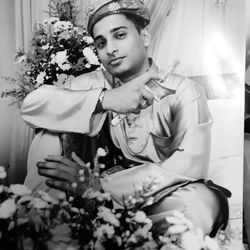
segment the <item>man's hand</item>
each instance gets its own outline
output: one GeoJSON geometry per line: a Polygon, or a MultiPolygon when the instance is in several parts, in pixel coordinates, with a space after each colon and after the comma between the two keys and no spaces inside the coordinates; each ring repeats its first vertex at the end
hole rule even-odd
{"type": "Polygon", "coordinates": [[[83,162],[80,158],[75,155],[75,153],[72,153],[72,157],[73,161],[63,156],[55,155],[50,155],[46,157],[44,162],[38,162],[37,165],[38,169],[38,173],[41,175],[50,178],[46,182],[47,185],[53,188],[61,190],[67,192],[72,192],[77,193],[81,195],[86,189],[89,185],[89,166],[83,162]],[[80,181],[80,171],[83,172],[82,176],[84,180],[80,181]]]}
{"type": "Polygon", "coordinates": [[[147,72],[128,82],[120,87],[113,89],[105,91],[105,95],[102,104],[103,110],[111,110],[117,113],[140,113],[140,110],[146,108],[152,104],[154,97],[152,93],[145,89],[144,85],[148,81],[153,78],[157,78],[157,74],[152,71],[147,71],[147,72]]]}

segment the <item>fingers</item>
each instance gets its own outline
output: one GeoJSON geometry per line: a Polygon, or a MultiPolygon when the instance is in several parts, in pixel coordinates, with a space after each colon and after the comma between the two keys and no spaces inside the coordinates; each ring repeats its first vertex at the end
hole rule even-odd
{"type": "Polygon", "coordinates": [[[74,162],[67,158],[67,157],[59,155],[49,155],[46,157],[45,158],[46,161],[54,162],[58,162],[64,164],[66,166],[71,166],[74,162]]]}
{"type": "Polygon", "coordinates": [[[79,165],[76,163],[72,161],[69,162],[71,163],[66,165],[64,164],[59,162],[55,162],[47,160],[44,162],[38,162],[37,165],[38,168],[43,169],[41,168],[48,169],[56,169],[60,171],[62,171],[73,174],[73,173],[77,172],[81,169],[79,165]]]}
{"type": "Polygon", "coordinates": [[[56,189],[66,192],[72,191],[71,190],[71,188],[69,183],[63,181],[48,179],[50,180],[46,180],[46,184],[50,187],[56,189]]]}
{"type": "Polygon", "coordinates": [[[70,174],[67,172],[57,168],[51,169],[47,168],[43,168],[39,167],[38,169],[38,173],[43,176],[50,178],[54,180],[59,180],[66,181],[71,183],[76,182],[78,182],[79,177],[78,173],[75,173],[71,172],[70,174]]]}
{"type": "Polygon", "coordinates": [[[86,162],[83,162],[81,158],[77,156],[75,152],[72,152],[71,156],[74,161],[78,164],[83,167],[87,167],[88,166],[84,163],[86,162]]]}

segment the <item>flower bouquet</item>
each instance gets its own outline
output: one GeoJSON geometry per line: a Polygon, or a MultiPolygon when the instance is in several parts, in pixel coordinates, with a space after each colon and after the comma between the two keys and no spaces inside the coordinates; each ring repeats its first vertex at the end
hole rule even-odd
{"type": "MultiPolygon", "coordinates": [[[[25,186],[20,184],[11,185],[8,187],[0,184],[0,241],[1,249],[30,250],[81,250],[79,249],[98,250],[113,249],[130,250],[134,249],[141,250],[161,249],[162,250],[217,250],[221,249],[217,241],[203,234],[201,230],[195,228],[189,220],[183,215],[182,211],[173,211],[165,219],[154,224],[146,215],[143,210],[143,206],[152,204],[153,197],[146,198],[145,194],[150,191],[157,181],[149,178],[134,194],[124,201],[124,209],[114,209],[112,205],[110,194],[101,191],[97,185],[100,171],[104,165],[99,163],[99,159],[103,154],[103,150],[99,149],[95,161],[94,170],[88,166],[88,176],[87,187],[79,196],[79,192],[63,193],[59,193],[58,199],[54,199],[44,192],[40,191],[36,194],[32,194],[30,190],[25,186]]],[[[79,169],[79,184],[73,183],[71,187],[75,188],[82,183],[86,183],[83,169],[79,169]]],[[[4,167],[0,167],[0,178],[3,179],[7,176],[4,167]]]]}
{"type": "Polygon", "coordinates": [[[22,49],[19,50],[15,58],[16,73],[16,77],[6,77],[4,78],[15,85],[14,89],[2,91],[2,97],[12,97],[17,104],[20,105],[27,94],[44,84],[62,86],[68,79],[94,70],[100,66],[99,61],[95,53],[95,49],[93,43],[93,39],[87,34],[86,29],[75,24],[75,8],[74,1],[63,1],[61,2],[55,0],[51,2],[56,6],[50,5],[54,9],[53,16],[35,25],[30,51],[26,52],[22,49]],[[63,7],[69,7],[64,11],[63,7]]]}

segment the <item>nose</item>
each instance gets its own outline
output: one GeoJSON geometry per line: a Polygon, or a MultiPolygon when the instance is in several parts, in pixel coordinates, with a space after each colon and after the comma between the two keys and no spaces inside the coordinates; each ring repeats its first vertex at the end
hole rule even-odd
{"type": "Polygon", "coordinates": [[[107,53],[107,54],[111,55],[115,55],[113,54],[118,51],[118,49],[115,42],[113,41],[107,41],[107,47],[106,45],[107,53]]]}

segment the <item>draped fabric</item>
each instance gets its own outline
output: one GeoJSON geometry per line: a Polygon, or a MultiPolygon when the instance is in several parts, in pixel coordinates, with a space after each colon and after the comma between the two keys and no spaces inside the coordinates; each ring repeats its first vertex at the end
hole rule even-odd
{"type": "MultiPolygon", "coordinates": [[[[31,33],[35,22],[44,18],[49,15],[43,11],[47,5],[46,1],[38,0],[3,0],[1,3],[0,13],[1,19],[1,44],[0,48],[1,52],[0,73],[1,76],[11,76],[15,74],[14,69],[14,55],[18,49],[23,48],[28,51],[31,39],[31,33]]],[[[0,99],[0,112],[1,116],[0,131],[0,164],[8,168],[8,178],[7,182],[11,183],[22,182],[26,174],[26,168],[27,156],[31,141],[33,137],[33,132],[29,126],[25,125],[16,106],[9,106],[11,99],[0,99]]],[[[0,91],[14,87],[1,78],[0,91]]]]}
{"type": "Polygon", "coordinates": [[[211,75],[227,73],[237,73],[242,78],[242,68],[244,61],[244,42],[245,38],[244,29],[245,1],[229,1],[223,6],[215,5],[211,0],[191,0],[187,1],[181,0],[166,0],[164,1],[149,1],[148,5],[152,15],[151,31],[152,33],[152,43],[150,49],[150,53],[160,67],[166,67],[166,65],[171,64],[174,59],[179,59],[181,63],[178,69],[183,74],[188,76],[207,75],[211,75]]]}
{"type": "MultiPolygon", "coordinates": [[[[0,60],[0,76],[10,76],[14,75],[14,55],[18,49],[23,48],[28,52],[31,40],[33,28],[36,22],[41,21],[48,17],[48,9],[49,0],[2,0],[0,3],[0,25],[1,29],[0,48],[0,52],[1,56],[0,60]]],[[[11,99],[0,99],[0,113],[1,117],[0,122],[0,164],[8,168],[8,183],[23,182],[26,172],[27,158],[30,145],[33,138],[33,130],[23,122],[18,109],[16,106],[9,106],[11,99]]],[[[86,13],[85,0],[77,0],[76,2],[80,9],[80,13],[86,13]]],[[[13,87],[0,77],[0,91],[13,87]]],[[[79,22],[83,24],[86,22],[85,15],[79,15],[79,22]]]]}

